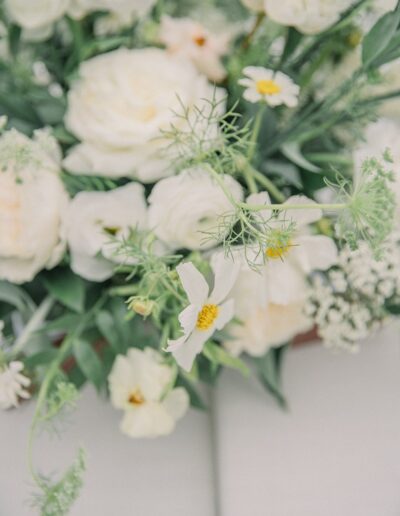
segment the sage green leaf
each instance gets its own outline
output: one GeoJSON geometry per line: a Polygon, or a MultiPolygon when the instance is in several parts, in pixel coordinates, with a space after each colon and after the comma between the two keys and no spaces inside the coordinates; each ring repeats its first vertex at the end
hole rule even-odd
{"type": "Polygon", "coordinates": [[[222,347],[218,345],[211,341],[208,341],[204,347],[203,352],[204,355],[209,361],[218,366],[219,365],[239,370],[244,376],[249,376],[249,370],[245,363],[240,359],[231,355],[222,347]]]}
{"type": "Polygon", "coordinates": [[[77,276],[68,268],[57,268],[43,276],[43,282],[47,290],[55,299],[65,306],[78,313],[82,313],[84,309],[85,295],[85,283],[83,279],[77,276]]]}
{"type": "Polygon", "coordinates": [[[73,354],[79,367],[90,382],[99,390],[104,383],[105,377],[102,363],[98,355],[92,347],[91,343],[81,338],[74,340],[73,347],[73,354]]]}
{"type": "Polygon", "coordinates": [[[365,65],[371,65],[388,47],[397,30],[400,20],[400,9],[398,5],[395,11],[392,11],[387,13],[379,19],[369,32],[364,38],[362,45],[362,63],[365,65]]]}
{"type": "Polygon", "coordinates": [[[305,170],[315,173],[321,172],[321,169],[306,159],[302,154],[300,146],[298,142],[289,142],[281,145],[281,150],[285,157],[287,157],[289,160],[305,170]]]}

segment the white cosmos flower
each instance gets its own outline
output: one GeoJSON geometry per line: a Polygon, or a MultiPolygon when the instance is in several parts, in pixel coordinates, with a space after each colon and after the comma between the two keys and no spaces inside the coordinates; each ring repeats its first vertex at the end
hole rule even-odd
{"type": "Polygon", "coordinates": [[[221,57],[228,53],[229,46],[230,34],[226,31],[222,31],[218,34],[210,32],[207,28],[198,22],[189,18],[174,18],[167,16],[162,17],[160,31],[160,40],[166,47],[170,53],[182,56],[189,59],[196,67],[199,71],[203,73],[212,81],[219,82],[225,77],[226,73],[225,69],[221,62],[221,57]]]}
{"type": "Polygon", "coordinates": [[[267,16],[279,24],[296,27],[301,32],[308,34],[315,34],[323,31],[336,22],[339,18],[342,12],[346,10],[355,0],[264,0],[264,6],[267,16]]]}
{"type": "MultiPolygon", "coordinates": [[[[287,228],[289,223],[295,223],[295,229],[291,240],[286,247],[270,247],[265,250],[266,260],[266,273],[270,303],[285,305],[303,299],[307,288],[306,276],[315,270],[325,270],[337,263],[337,247],[332,239],[323,235],[311,234],[309,225],[319,220],[322,216],[322,211],[316,206],[315,208],[295,209],[280,212],[276,219],[270,222],[277,230],[281,227],[287,228]]],[[[269,196],[265,191],[257,194],[253,194],[248,198],[247,203],[256,205],[271,204],[269,196]]],[[[314,201],[302,195],[297,195],[289,198],[285,203],[289,209],[291,204],[314,205],[314,201]]],[[[269,220],[272,214],[270,210],[257,212],[269,220]]]]}
{"type": "Polygon", "coordinates": [[[24,283],[32,280],[41,269],[54,267],[61,260],[65,247],[60,235],[61,216],[68,203],[68,196],[59,175],[61,154],[56,141],[44,130],[36,131],[32,140],[13,129],[4,133],[0,138],[0,279],[5,279],[14,283],[24,283]]]}
{"type": "Polygon", "coordinates": [[[107,192],[92,191],[78,193],[71,202],[63,220],[63,231],[67,240],[71,256],[71,268],[77,274],[91,281],[103,281],[112,276],[115,269],[115,263],[119,261],[115,254],[115,245],[112,241],[112,237],[119,239],[128,236],[130,229],[145,230],[147,221],[147,209],[142,185],[135,183],[129,183],[126,185],[107,192]]]}
{"type": "Polygon", "coordinates": [[[108,379],[112,404],[116,408],[124,411],[124,416],[121,422],[121,431],[128,436],[136,438],[145,437],[155,437],[170,434],[173,430],[177,420],[181,418],[187,410],[189,405],[189,398],[187,392],[181,387],[171,389],[171,385],[174,379],[174,371],[172,367],[162,363],[161,355],[153,349],[147,348],[143,351],[133,348],[128,351],[126,356],[118,355],[115,361],[108,379]]]}
{"type": "Polygon", "coordinates": [[[7,365],[0,367],[0,408],[4,410],[19,406],[19,398],[27,399],[30,398],[30,393],[25,389],[30,386],[31,381],[22,373],[24,366],[22,362],[18,361],[12,361],[7,365]]]}
{"type": "MultiPolygon", "coordinates": [[[[97,56],[81,64],[79,70],[79,78],[73,83],[68,96],[68,108],[65,119],[66,127],[82,141],[71,150],[64,162],[66,168],[73,173],[85,173],[116,177],[124,176],[137,178],[143,182],[152,182],[175,172],[171,163],[174,158],[167,149],[171,142],[162,137],[162,130],[170,130],[172,122],[178,129],[187,130],[187,121],[176,117],[175,113],[182,113],[182,105],[188,112],[188,116],[194,116],[195,108],[205,108],[207,99],[220,98],[222,90],[215,91],[204,76],[200,75],[192,63],[178,56],[171,55],[165,50],[150,48],[129,50],[124,48],[97,56]]],[[[218,131],[216,126],[206,126],[210,137],[218,131]]]]}
{"type": "Polygon", "coordinates": [[[220,256],[212,264],[214,275],[214,286],[211,292],[205,278],[192,263],[188,262],[178,265],[176,269],[190,303],[179,315],[179,320],[184,334],[178,339],[168,341],[167,351],[171,352],[180,366],[187,371],[191,370],[195,358],[202,350],[206,342],[216,330],[221,330],[232,318],[234,314],[234,303],[233,299],[226,300],[238,274],[239,264],[220,256]]]}
{"type": "Polygon", "coordinates": [[[242,96],[250,102],[265,101],[269,106],[273,107],[284,104],[289,107],[295,107],[298,103],[298,98],[300,90],[299,86],[294,83],[291,78],[279,71],[275,72],[272,70],[261,67],[251,66],[243,68],[243,73],[246,77],[239,80],[238,83],[246,88],[242,96]]]}
{"type": "MultiPolygon", "coordinates": [[[[212,239],[207,241],[205,233],[217,228],[220,217],[232,210],[232,205],[221,188],[205,169],[198,167],[182,171],[179,175],[161,180],[154,187],[149,198],[149,224],[156,236],[168,246],[173,249],[185,248],[193,250],[210,248],[215,245],[212,239]]],[[[242,200],[243,190],[239,183],[229,175],[223,175],[223,181],[235,199],[242,200]]]]}

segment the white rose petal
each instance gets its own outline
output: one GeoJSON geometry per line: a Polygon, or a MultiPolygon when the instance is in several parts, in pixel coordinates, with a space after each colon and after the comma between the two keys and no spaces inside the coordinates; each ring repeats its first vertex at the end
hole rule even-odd
{"type": "Polygon", "coordinates": [[[215,89],[199,74],[191,63],[177,56],[170,55],[164,50],[152,48],[130,50],[121,48],[115,51],[95,57],[83,63],[79,70],[79,79],[73,84],[68,96],[68,108],[65,120],[66,126],[83,142],[71,150],[65,161],[66,168],[75,173],[90,173],[116,177],[125,176],[138,178],[143,182],[152,182],[174,172],[166,148],[171,144],[162,137],[162,130],[169,130],[173,122],[178,128],[187,129],[187,124],[173,113],[182,113],[182,104],[192,114],[195,107],[204,106],[205,99],[213,99],[215,89]]]}
{"type": "Polygon", "coordinates": [[[60,260],[65,247],[60,235],[61,216],[68,204],[68,196],[59,175],[60,167],[59,163],[60,151],[55,140],[45,131],[37,131],[31,140],[14,129],[3,134],[0,138],[0,160],[3,169],[0,173],[0,278],[16,283],[30,282],[41,269],[54,267],[60,260]]]}
{"type": "MultiPolygon", "coordinates": [[[[216,244],[212,239],[207,240],[206,233],[216,229],[222,215],[232,211],[232,205],[221,188],[206,171],[200,168],[184,170],[179,175],[159,181],[154,187],[149,198],[149,223],[157,237],[171,248],[206,249],[216,244]]],[[[224,179],[225,184],[235,199],[241,200],[243,193],[240,184],[231,177],[226,175],[224,179]]]]}

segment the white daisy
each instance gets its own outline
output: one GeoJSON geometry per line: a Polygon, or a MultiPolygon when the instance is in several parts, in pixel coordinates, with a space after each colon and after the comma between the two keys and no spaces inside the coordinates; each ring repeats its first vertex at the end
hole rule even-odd
{"type": "Polygon", "coordinates": [[[243,72],[246,77],[239,80],[238,83],[246,88],[242,96],[250,102],[255,103],[261,101],[265,101],[269,106],[273,107],[284,104],[289,107],[293,107],[297,106],[300,87],[293,82],[291,78],[279,71],[275,71],[261,67],[249,66],[243,69],[243,72]]]}
{"type": "Polygon", "coordinates": [[[214,275],[214,287],[211,293],[205,278],[191,262],[180,264],[176,269],[190,303],[179,315],[179,319],[184,335],[177,339],[168,341],[167,351],[171,352],[180,366],[187,371],[191,370],[196,355],[202,351],[204,345],[216,330],[221,330],[232,318],[234,314],[234,299],[225,300],[235,281],[239,270],[239,264],[229,260],[224,260],[224,255],[218,256],[212,263],[214,275]]]}
{"type": "MultiPolygon", "coordinates": [[[[266,265],[266,279],[268,286],[270,302],[283,305],[304,299],[304,293],[307,289],[307,277],[313,270],[327,270],[337,262],[337,248],[333,240],[327,236],[312,234],[309,225],[322,218],[322,212],[313,200],[301,195],[289,197],[286,203],[289,209],[291,204],[299,204],[316,205],[315,208],[295,209],[280,212],[276,219],[270,220],[272,215],[269,209],[257,213],[267,219],[278,228],[282,226],[287,228],[289,222],[295,223],[294,232],[288,245],[279,244],[279,238],[276,246],[272,246],[265,249],[266,265]]],[[[246,200],[250,204],[260,205],[264,204],[271,205],[270,197],[265,191],[251,196],[246,200]]]]}
{"type": "Polygon", "coordinates": [[[112,404],[115,408],[124,410],[125,413],[121,423],[121,431],[131,437],[154,437],[168,434],[174,429],[176,421],[183,416],[189,405],[189,398],[187,392],[182,388],[169,389],[174,379],[174,368],[162,363],[162,358],[160,354],[151,348],[147,348],[143,351],[134,348],[129,350],[126,356],[121,355],[117,356],[108,379],[112,404]]]}
{"type": "Polygon", "coordinates": [[[30,379],[21,373],[24,367],[23,363],[19,361],[13,361],[0,369],[0,408],[5,410],[14,407],[18,407],[19,403],[19,398],[30,399],[30,394],[26,389],[31,383],[30,379]]]}

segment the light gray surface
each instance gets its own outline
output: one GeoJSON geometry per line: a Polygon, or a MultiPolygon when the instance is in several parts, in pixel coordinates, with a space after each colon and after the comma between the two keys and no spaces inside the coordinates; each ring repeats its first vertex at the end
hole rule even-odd
{"type": "MultiPolygon", "coordinates": [[[[192,411],[181,421],[176,430],[171,436],[153,440],[131,440],[120,433],[118,426],[121,414],[96,396],[92,389],[86,389],[76,412],[61,439],[42,436],[36,446],[35,461],[42,465],[45,472],[53,471],[71,462],[80,443],[88,452],[88,470],[85,476],[85,485],[81,496],[71,512],[72,516],[214,516],[214,482],[211,458],[210,418],[208,414],[192,411]]],[[[0,445],[1,464],[0,469],[0,516],[32,516],[38,513],[26,505],[27,494],[32,491],[27,470],[25,454],[28,427],[34,406],[30,403],[17,410],[0,413],[1,440],[0,445]]]]}
{"type": "Polygon", "coordinates": [[[279,410],[253,382],[247,381],[232,373],[225,374],[218,395],[218,414],[219,484],[221,516],[398,516],[400,512],[400,350],[398,329],[392,328],[365,345],[362,352],[354,357],[346,354],[333,355],[320,347],[310,346],[288,353],[285,371],[285,385],[290,403],[290,411],[286,414],[279,410]]]}
{"type": "MultiPolygon", "coordinates": [[[[36,448],[36,461],[50,471],[70,462],[79,443],[88,449],[88,470],[82,495],[70,516],[216,516],[215,503],[221,506],[217,516],[398,516],[400,512],[400,349],[397,329],[392,329],[365,346],[359,356],[333,355],[318,346],[310,346],[289,352],[285,372],[285,385],[291,407],[289,413],[282,413],[259,387],[235,373],[225,373],[214,400],[216,433],[213,446],[217,449],[218,482],[212,468],[212,425],[208,415],[193,411],[179,424],[175,433],[168,438],[146,441],[133,441],[121,435],[118,428],[120,413],[97,398],[91,390],[86,391],[72,422],[62,440],[42,438],[36,448]]],[[[30,489],[25,460],[26,435],[34,404],[27,404],[20,410],[0,414],[0,455],[0,516],[33,516],[37,514],[23,504],[30,489]]]]}

